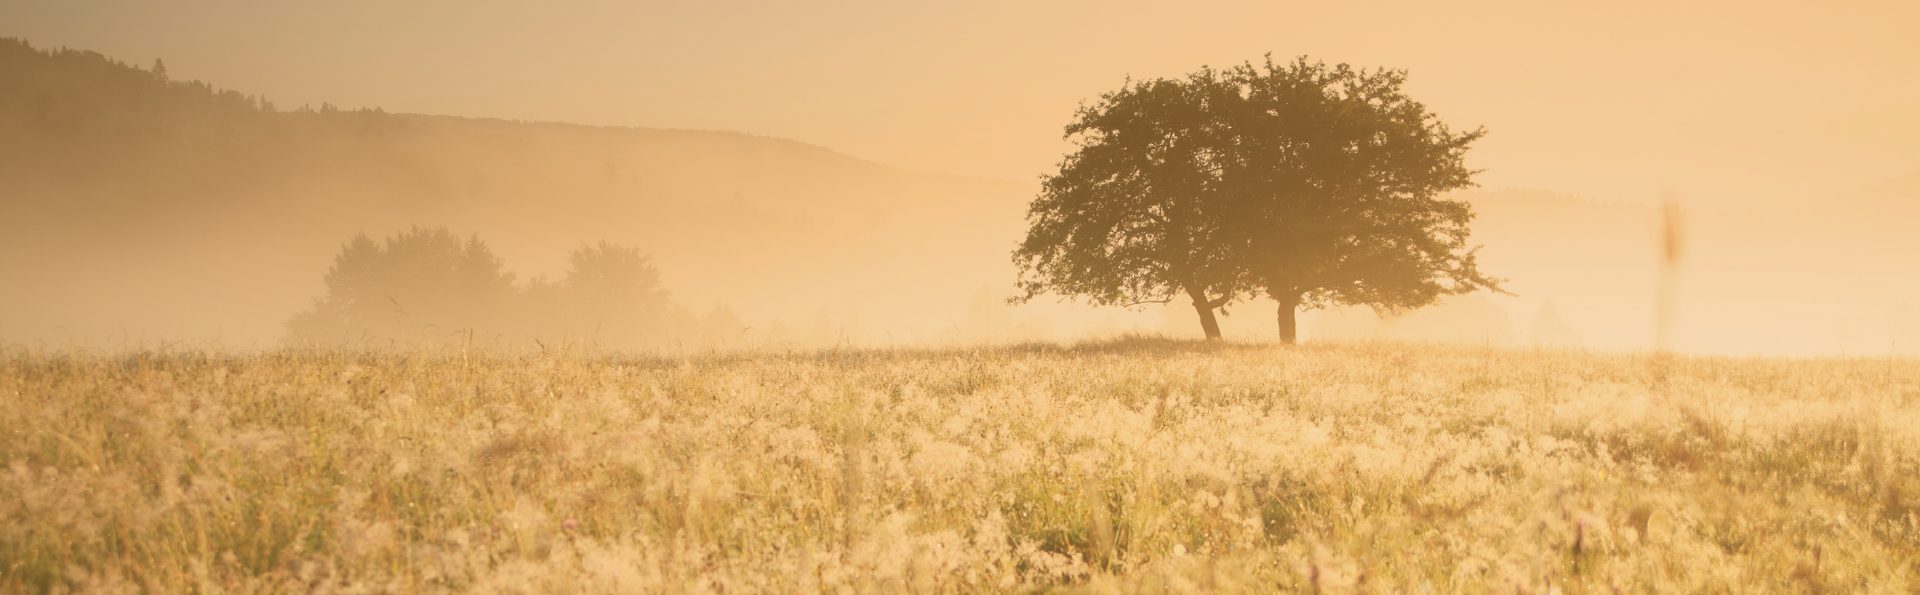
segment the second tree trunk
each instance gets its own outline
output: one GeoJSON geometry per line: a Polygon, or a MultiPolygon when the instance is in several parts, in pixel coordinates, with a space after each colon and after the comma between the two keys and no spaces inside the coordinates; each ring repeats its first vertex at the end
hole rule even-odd
{"type": "Polygon", "coordinates": [[[1277,310],[1277,323],[1279,339],[1284,344],[1292,345],[1297,342],[1296,312],[1299,304],[1299,298],[1295,296],[1282,296],[1276,299],[1279,303],[1277,310]]]}

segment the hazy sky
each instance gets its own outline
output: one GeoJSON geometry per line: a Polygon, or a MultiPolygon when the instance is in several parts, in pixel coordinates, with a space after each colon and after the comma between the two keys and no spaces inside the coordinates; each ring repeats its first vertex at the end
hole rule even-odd
{"type": "Polygon", "coordinates": [[[1614,200],[1644,200],[1666,192],[1705,202],[1780,201],[1868,186],[1920,169],[1918,3],[1624,2],[1592,3],[1286,3],[971,2],[942,4],[897,1],[781,2],[85,0],[0,0],[0,35],[23,37],[39,45],[87,48],[142,65],[163,56],[174,75],[267,96],[283,107],[327,101],[346,107],[376,106],[398,111],[677,128],[724,129],[797,139],[900,167],[1029,181],[1053,165],[1065,147],[1057,135],[1077,103],[1118,85],[1127,76],[1162,76],[1274,54],[1410,69],[1415,93],[1451,123],[1492,130],[1473,158],[1488,186],[1554,189],[1614,200]]]}

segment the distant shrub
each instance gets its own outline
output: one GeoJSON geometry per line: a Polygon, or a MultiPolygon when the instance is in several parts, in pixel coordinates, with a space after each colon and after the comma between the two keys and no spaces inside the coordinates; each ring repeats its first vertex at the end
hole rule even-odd
{"type": "Polygon", "coordinates": [[[326,293],[288,323],[288,342],[306,345],[363,345],[477,342],[491,345],[539,341],[579,341],[614,347],[639,347],[665,343],[682,327],[691,325],[690,317],[675,309],[652,261],[636,249],[604,242],[580,247],[571,254],[566,277],[556,282],[534,279],[522,284],[503,268],[501,260],[477,236],[464,239],[443,228],[415,228],[377,243],[363,233],[345,243],[325,277],[326,293]]]}
{"type": "Polygon", "coordinates": [[[519,293],[511,274],[504,271],[499,258],[477,237],[464,240],[442,228],[415,228],[378,243],[361,233],[345,244],[325,276],[326,294],[309,310],[289,321],[290,340],[305,343],[340,343],[371,339],[382,340],[431,341],[482,329],[497,329],[507,320],[519,293]]]}
{"type": "Polygon", "coordinates": [[[684,317],[675,310],[651,260],[634,248],[602,242],[584,245],[572,252],[565,279],[554,287],[559,308],[555,310],[563,324],[561,336],[584,338],[604,345],[634,347],[654,344],[675,333],[675,319],[684,317]]]}

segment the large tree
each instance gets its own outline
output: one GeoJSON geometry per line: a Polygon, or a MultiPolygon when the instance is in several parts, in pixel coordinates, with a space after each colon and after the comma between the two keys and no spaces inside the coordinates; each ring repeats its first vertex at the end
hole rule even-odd
{"type": "Polygon", "coordinates": [[[1031,206],[1029,235],[1015,253],[1024,300],[1046,291],[1078,296],[1106,306],[1168,301],[1181,293],[1191,298],[1209,340],[1220,336],[1213,311],[1239,299],[1266,296],[1279,302],[1278,323],[1281,340],[1295,341],[1295,311],[1334,304],[1362,304],[1389,310],[1422,306],[1444,295],[1498,286],[1479,272],[1467,242],[1468,204],[1439,197],[1446,191],[1471,185],[1473,172],[1462,163],[1466,149],[1482,131],[1455,132],[1402,92],[1404,71],[1368,71],[1301,60],[1285,64],[1247,64],[1221,72],[1205,68],[1179,80],[1160,79],[1129,84],[1081,110],[1065,132],[1077,144],[1031,206]]]}
{"type": "Polygon", "coordinates": [[[1079,147],[1061,162],[1058,173],[1044,178],[1041,194],[1030,206],[1028,235],[1015,252],[1022,302],[1049,291],[1081,297],[1101,306],[1167,302],[1182,294],[1191,300],[1209,340],[1221,336],[1213,311],[1232,300],[1244,283],[1220,210],[1207,208],[1217,190],[1215,122],[1213,93],[1220,90],[1215,72],[1203,70],[1184,80],[1159,79],[1131,83],[1078,110],[1077,119],[1065,128],[1065,136],[1079,147]]]}

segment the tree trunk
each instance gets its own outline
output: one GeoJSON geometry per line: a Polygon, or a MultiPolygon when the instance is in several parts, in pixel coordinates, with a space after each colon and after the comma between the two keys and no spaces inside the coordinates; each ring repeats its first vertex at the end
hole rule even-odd
{"type": "Polygon", "coordinates": [[[1216,341],[1222,338],[1221,332],[1215,315],[1213,306],[1202,292],[1189,290],[1189,294],[1193,301],[1193,305],[1199,317],[1202,328],[1208,341],[1216,341]]]}
{"type": "Polygon", "coordinates": [[[1278,296],[1277,321],[1279,339],[1283,344],[1292,345],[1297,343],[1297,334],[1296,313],[1299,303],[1299,297],[1296,295],[1278,296]]]}

